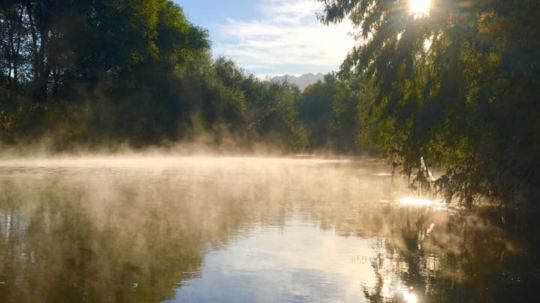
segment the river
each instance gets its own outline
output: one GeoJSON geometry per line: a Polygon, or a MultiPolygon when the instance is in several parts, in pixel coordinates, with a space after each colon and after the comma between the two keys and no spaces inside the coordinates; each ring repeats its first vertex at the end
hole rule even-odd
{"type": "Polygon", "coordinates": [[[0,302],[409,302],[540,302],[538,290],[540,272],[536,250],[502,228],[498,217],[472,215],[457,207],[448,207],[432,197],[420,197],[408,191],[400,178],[393,179],[387,166],[375,160],[301,158],[132,156],[119,157],[82,157],[0,160],[0,302]]]}

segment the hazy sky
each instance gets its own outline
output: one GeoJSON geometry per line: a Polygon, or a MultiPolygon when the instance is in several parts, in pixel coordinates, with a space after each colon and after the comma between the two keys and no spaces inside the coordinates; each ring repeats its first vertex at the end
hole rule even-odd
{"type": "Polygon", "coordinates": [[[353,39],[347,34],[352,31],[351,23],[329,26],[320,25],[315,14],[322,11],[320,3],[313,0],[174,0],[182,7],[191,22],[209,30],[211,39],[214,56],[224,55],[235,60],[243,68],[261,77],[286,74],[325,73],[337,69],[354,43],[353,39]]]}

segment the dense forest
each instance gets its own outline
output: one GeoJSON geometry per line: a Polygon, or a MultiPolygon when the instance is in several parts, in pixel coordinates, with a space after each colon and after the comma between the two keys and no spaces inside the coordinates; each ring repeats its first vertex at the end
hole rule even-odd
{"type": "Polygon", "coordinates": [[[4,145],[23,146],[45,141],[53,150],[69,150],[76,146],[112,148],[124,143],[134,148],[195,140],[203,134],[215,146],[231,139],[237,148],[262,143],[290,151],[327,150],[343,153],[379,152],[388,157],[395,168],[412,177],[412,185],[418,188],[438,190],[449,200],[457,197],[468,208],[481,197],[489,197],[501,203],[526,202],[539,207],[540,147],[540,52],[540,3],[534,0],[502,1],[433,0],[429,14],[408,14],[404,1],[352,0],[318,0],[326,7],[320,18],[324,24],[340,22],[348,17],[356,26],[359,43],[345,60],[339,73],[326,75],[324,80],[301,91],[294,85],[259,80],[226,58],[213,59],[207,31],[189,22],[179,6],[168,0],[7,0],[0,3],[0,139],[4,145]],[[425,164],[443,172],[437,180],[432,178],[425,164]]]}

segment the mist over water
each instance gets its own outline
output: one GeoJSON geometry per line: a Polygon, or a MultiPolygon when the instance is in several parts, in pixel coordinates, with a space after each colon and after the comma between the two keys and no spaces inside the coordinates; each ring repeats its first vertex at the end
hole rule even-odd
{"type": "Polygon", "coordinates": [[[518,241],[509,241],[506,234],[494,224],[409,192],[399,178],[393,181],[388,166],[373,160],[341,159],[242,157],[188,157],[131,155],[123,157],[81,157],[18,159],[0,161],[0,302],[449,302],[506,301],[532,294],[525,290],[539,280],[532,268],[536,255],[518,241]]]}

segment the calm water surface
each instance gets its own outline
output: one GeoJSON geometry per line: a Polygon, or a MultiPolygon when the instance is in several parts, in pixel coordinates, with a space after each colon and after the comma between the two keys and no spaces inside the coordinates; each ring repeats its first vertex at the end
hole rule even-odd
{"type": "Polygon", "coordinates": [[[408,192],[400,182],[393,182],[387,166],[374,161],[279,158],[185,157],[134,157],[9,160],[0,161],[0,302],[539,302],[540,270],[536,250],[518,237],[502,231],[499,217],[465,215],[462,211],[408,192]]]}

